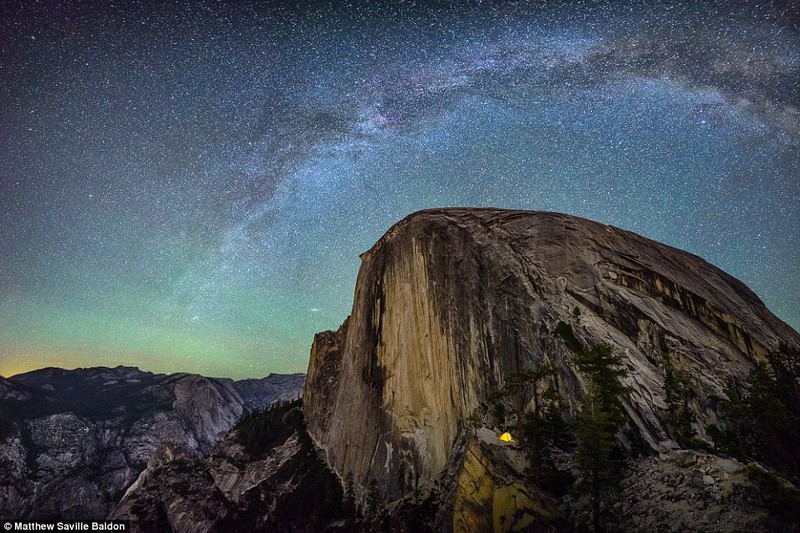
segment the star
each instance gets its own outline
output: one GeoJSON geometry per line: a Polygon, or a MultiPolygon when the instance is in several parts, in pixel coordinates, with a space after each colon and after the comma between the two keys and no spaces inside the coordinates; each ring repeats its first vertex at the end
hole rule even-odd
{"type": "Polygon", "coordinates": [[[4,46],[0,59],[0,155],[0,373],[46,365],[67,367],[130,364],[152,371],[205,371],[237,378],[305,370],[314,333],[338,327],[350,313],[360,254],[371,247],[393,223],[417,209],[446,206],[482,206],[559,211],[618,226],[701,256],[749,285],[780,319],[800,328],[800,42],[792,3],[707,1],[692,3],[549,2],[339,3],[301,7],[287,4],[199,0],[183,6],[134,0],[110,7],[103,2],[55,3],[45,11],[28,1],[10,0],[0,20],[4,46]]]}

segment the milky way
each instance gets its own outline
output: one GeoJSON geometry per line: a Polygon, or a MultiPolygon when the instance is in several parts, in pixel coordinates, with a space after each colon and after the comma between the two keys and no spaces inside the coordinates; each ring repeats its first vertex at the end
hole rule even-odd
{"type": "Polygon", "coordinates": [[[699,255],[747,283],[777,315],[797,329],[800,325],[800,50],[797,7],[765,1],[738,8],[731,3],[577,2],[412,2],[292,3],[23,1],[4,3],[0,22],[0,373],[6,375],[43,366],[135,365],[159,372],[182,371],[237,377],[305,370],[314,332],[337,327],[349,313],[360,254],[401,217],[425,207],[487,206],[564,212],[612,224],[699,255]]]}

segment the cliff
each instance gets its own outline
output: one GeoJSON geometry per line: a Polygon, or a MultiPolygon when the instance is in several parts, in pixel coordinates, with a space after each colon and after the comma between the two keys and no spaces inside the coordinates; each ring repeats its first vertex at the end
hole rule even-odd
{"type": "MultiPolygon", "coordinates": [[[[587,380],[572,364],[574,345],[610,344],[627,369],[625,406],[630,428],[619,436],[629,448],[636,441],[653,451],[678,447],[668,426],[665,380],[668,365],[686,375],[693,436],[698,441],[714,447],[708,428],[726,424],[718,406],[730,382],[746,382],[758,364],[779,361],[796,379],[800,372],[800,335],[772,314],[744,284],[698,257],[617,228],[562,214],[484,209],[443,209],[418,212],[397,223],[362,257],[351,316],[338,331],[318,334],[313,342],[304,398],[309,433],[342,480],[351,473],[362,493],[375,481],[390,502],[468,468],[464,461],[466,420],[485,410],[491,393],[502,386],[509,374],[548,363],[556,369],[553,384],[565,409],[564,418],[573,420],[587,380]]],[[[529,390],[524,403],[531,410],[533,401],[529,390]]]]}

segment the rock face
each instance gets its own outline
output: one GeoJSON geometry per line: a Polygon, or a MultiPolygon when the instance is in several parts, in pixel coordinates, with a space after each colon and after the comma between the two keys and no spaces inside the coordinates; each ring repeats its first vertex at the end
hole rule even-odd
{"type": "Polygon", "coordinates": [[[296,398],[304,385],[304,375],[276,376],[239,382],[187,374],[159,375],[126,367],[73,370],[45,369],[3,379],[0,388],[0,518],[104,518],[143,469],[162,443],[169,441],[195,455],[206,454],[243,414],[278,401],[296,398]]]}
{"type": "Polygon", "coordinates": [[[691,379],[693,394],[688,405],[694,417],[693,429],[698,439],[709,440],[705,427],[718,422],[717,404],[730,380],[745,380],[757,363],[778,357],[797,378],[800,373],[800,335],[767,310],[757,296],[740,282],[696,256],[616,228],[561,214],[483,209],[446,209],[417,212],[398,223],[362,258],[351,315],[338,331],[317,334],[312,348],[304,400],[309,432],[341,479],[351,473],[362,489],[375,479],[389,502],[437,480],[459,449],[454,449],[468,417],[481,407],[510,373],[548,363],[557,368],[556,385],[569,416],[574,416],[586,383],[571,363],[572,355],[563,337],[554,333],[560,322],[569,325],[575,338],[584,345],[610,343],[627,368],[625,408],[634,430],[652,450],[671,438],[666,424],[665,357],[691,379]]]}
{"type": "Polygon", "coordinates": [[[456,487],[453,515],[453,531],[460,532],[482,531],[567,530],[569,524],[560,518],[557,501],[549,495],[526,482],[524,468],[526,461],[521,450],[509,444],[500,444],[494,432],[482,429],[466,448],[456,487]]]}

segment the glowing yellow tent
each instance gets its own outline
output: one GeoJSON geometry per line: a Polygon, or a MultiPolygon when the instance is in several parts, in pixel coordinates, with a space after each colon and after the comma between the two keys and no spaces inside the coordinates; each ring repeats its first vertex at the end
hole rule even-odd
{"type": "Polygon", "coordinates": [[[511,442],[514,440],[509,432],[505,432],[499,436],[499,439],[506,442],[511,442]]]}

